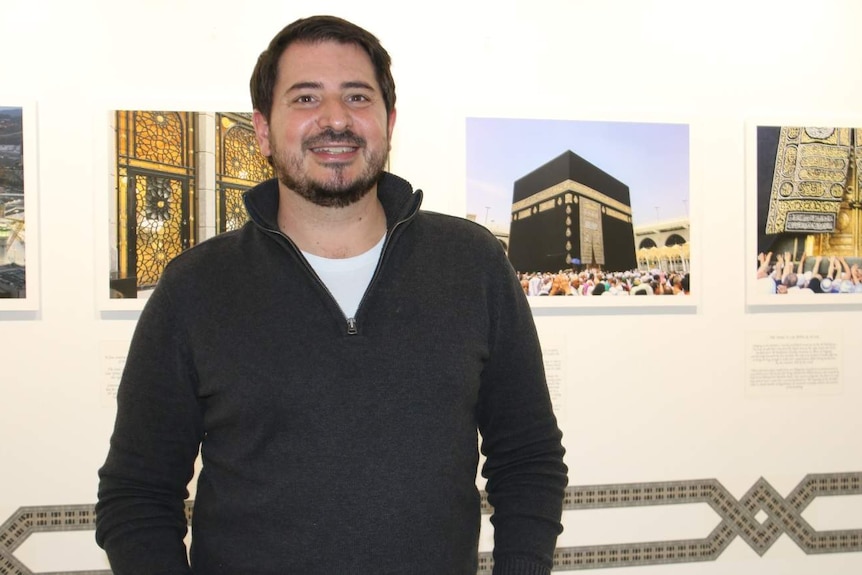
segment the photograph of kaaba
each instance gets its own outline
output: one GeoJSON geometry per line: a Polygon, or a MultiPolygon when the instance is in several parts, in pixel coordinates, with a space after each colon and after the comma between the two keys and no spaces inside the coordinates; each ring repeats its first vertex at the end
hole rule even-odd
{"type": "Polygon", "coordinates": [[[167,263],[183,251],[216,234],[238,229],[248,220],[241,194],[258,183],[272,177],[272,169],[259,151],[249,112],[204,112],[149,110],[117,110],[109,114],[112,135],[110,168],[113,183],[109,191],[110,259],[109,295],[111,299],[146,299],[156,285],[167,263]]]}
{"type": "Polygon", "coordinates": [[[754,290],[758,296],[795,296],[835,294],[838,299],[817,297],[818,303],[844,301],[853,294],[862,294],[862,137],[862,127],[756,126],[757,169],[756,177],[757,259],[750,264],[754,279],[754,290]]]}
{"type": "Polygon", "coordinates": [[[26,248],[25,211],[23,153],[23,124],[22,107],[0,107],[0,299],[18,299],[26,297],[26,248]]]}
{"type": "Polygon", "coordinates": [[[631,295],[689,295],[691,291],[691,258],[689,210],[689,130],[686,124],[467,118],[467,218],[487,227],[501,242],[528,296],[631,295]]]}

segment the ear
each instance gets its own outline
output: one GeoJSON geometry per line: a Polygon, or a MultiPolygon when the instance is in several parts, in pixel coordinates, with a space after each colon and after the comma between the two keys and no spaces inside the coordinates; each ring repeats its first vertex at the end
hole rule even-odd
{"type": "Polygon", "coordinates": [[[388,135],[388,140],[391,142],[393,132],[396,118],[396,110],[394,107],[388,115],[388,123],[387,127],[388,135]]]}
{"type": "Polygon", "coordinates": [[[272,152],[270,148],[269,139],[269,126],[268,122],[262,113],[254,109],[252,118],[257,141],[261,152],[263,156],[267,157],[271,156],[272,152]]]}

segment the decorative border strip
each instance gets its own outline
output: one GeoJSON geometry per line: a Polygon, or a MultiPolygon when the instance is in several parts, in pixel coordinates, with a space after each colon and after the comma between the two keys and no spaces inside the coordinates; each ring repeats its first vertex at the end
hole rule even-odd
{"type": "MultiPolygon", "coordinates": [[[[555,553],[555,571],[562,571],[715,561],[736,537],[740,537],[762,557],[782,534],[787,534],[807,555],[862,552],[862,529],[817,531],[800,515],[816,497],[839,495],[862,495],[862,472],[839,474],[813,474],[805,476],[787,497],[782,497],[765,479],[760,478],[741,499],[737,500],[715,479],[576,487],[567,487],[563,509],[571,511],[590,509],[705,503],[719,516],[720,522],[706,538],[696,539],[558,548],[555,553]],[[762,512],[768,517],[761,522],[755,516],[762,512]]],[[[0,575],[36,575],[14,556],[14,552],[31,534],[39,532],[64,532],[96,529],[94,505],[64,506],[21,507],[0,528],[0,575]]],[[[492,553],[480,553],[478,575],[489,575],[493,567],[492,553]]],[[[112,575],[109,570],[42,573],[37,575],[112,575]]],[[[492,509],[483,493],[482,514],[490,514],[492,509]]],[[[186,517],[191,520],[193,501],[186,502],[186,517]]]]}
{"type": "MultiPolygon", "coordinates": [[[[567,488],[563,510],[634,507],[681,504],[707,503],[722,520],[706,538],[684,540],[556,548],[554,571],[561,571],[714,561],[736,537],[740,537],[762,556],[784,532],[807,554],[862,552],[862,529],[818,532],[800,515],[815,498],[822,496],[862,494],[862,473],[807,475],[787,498],[783,498],[763,477],[738,501],[715,479],[660,483],[626,484],[567,488]],[[768,516],[762,523],[754,516],[762,511],[768,516]]],[[[490,575],[493,565],[490,552],[480,555],[480,575],[490,575]]]]}
{"type": "MultiPolygon", "coordinates": [[[[95,514],[93,505],[22,507],[0,527],[0,575],[35,575],[14,556],[14,552],[31,534],[39,532],[68,532],[95,529],[95,514]]],[[[50,575],[65,575],[70,572],[79,575],[110,575],[111,571],[82,571],[55,573],[50,575]]]]}

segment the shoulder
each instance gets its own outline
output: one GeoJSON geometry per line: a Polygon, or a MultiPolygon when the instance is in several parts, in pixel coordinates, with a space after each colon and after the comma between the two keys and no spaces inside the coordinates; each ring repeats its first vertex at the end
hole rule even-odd
{"type": "Polygon", "coordinates": [[[192,266],[216,258],[220,258],[225,256],[236,250],[241,240],[241,236],[244,228],[239,229],[222,233],[207,239],[187,249],[175,257],[167,266],[174,267],[192,266]]]}
{"type": "Polygon", "coordinates": [[[417,214],[416,219],[418,223],[432,233],[439,234],[441,238],[449,238],[459,241],[467,241],[476,242],[478,246],[485,244],[491,245],[499,244],[499,240],[485,227],[465,218],[431,211],[422,210],[417,214]]]}
{"type": "Polygon", "coordinates": [[[225,271],[242,265],[247,258],[243,255],[249,252],[243,247],[249,240],[250,227],[247,223],[243,228],[233,231],[225,232],[203,241],[174,257],[166,266],[159,283],[209,285],[224,275],[225,271]]]}
{"type": "Polygon", "coordinates": [[[504,243],[485,227],[465,218],[429,211],[421,211],[417,214],[415,223],[423,242],[435,250],[450,256],[451,260],[488,270],[497,266],[488,267],[490,262],[496,262],[505,268],[510,267],[504,243]]]}
{"type": "Polygon", "coordinates": [[[502,281],[513,281],[522,290],[509,261],[504,243],[485,227],[465,218],[423,210],[417,214],[411,226],[412,245],[413,253],[420,256],[426,264],[426,269],[445,269],[446,273],[469,279],[475,285],[487,283],[497,285],[502,281]]]}

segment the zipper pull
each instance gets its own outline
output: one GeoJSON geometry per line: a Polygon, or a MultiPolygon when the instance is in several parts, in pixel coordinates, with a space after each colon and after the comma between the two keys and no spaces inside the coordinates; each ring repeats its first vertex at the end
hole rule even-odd
{"type": "Polygon", "coordinates": [[[358,333],[357,324],[356,319],[351,317],[347,321],[347,333],[350,335],[354,335],[358,333]]]}

